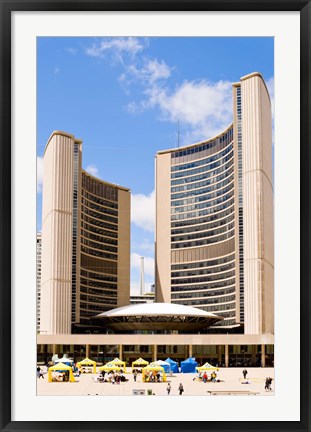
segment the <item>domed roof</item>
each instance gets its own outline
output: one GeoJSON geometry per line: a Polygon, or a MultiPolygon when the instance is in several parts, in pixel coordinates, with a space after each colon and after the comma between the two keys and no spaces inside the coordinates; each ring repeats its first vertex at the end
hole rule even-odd
{"type": "Polygon", "coordinates": [[[135,316],[139,315],[150,316],[158,316],[162,315],[169,316],[184,316],[195,317],[193,316],[202,317],[211,317],[221,319],[223,317],[219,317],[212,313],[193,307],[180,304],[155,302],[153,303],[135,304],[117,308],[107,311],[97,315],[97,318],[106,317],[135,316]]]}
{"type": "Polygon", "coordinates": [[[107,328],[111,328],[117,331],[146,330],[169,330],[196,331],[207,327],[224,318],[215,314],[193,307],[171,303],[160,303],[156,302],[154,303],[134,304],[109,310],[98,315],[94,318],[100,319],[107,328]]]}

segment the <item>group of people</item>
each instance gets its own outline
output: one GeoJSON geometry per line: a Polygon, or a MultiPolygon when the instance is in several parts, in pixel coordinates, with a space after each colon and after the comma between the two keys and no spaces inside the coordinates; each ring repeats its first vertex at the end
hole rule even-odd
{"type": "MultiPolygon", "coordinates": [[[[146,373],[144,376],[144,382],[161,382],[163,379],[160,373],[155,371],[151,371],[150,373],[146,373]]],[[[134,379],[135,381],[135,377],[134,375],[134,379]]]]}
{"type": "Polygon", "coordinates": [[[101,371],[101,372],[97,379],[98,382],[107,382],[113,384],[119,384],[122,382],[128,381],[125,377],[123,371],[111,371],[108,373],[104,372],[106,371],[101,371]]]}
{"type": "MultiPolygon", "coordinates": [[[[216,382],[217,375],[215,371],[212,372],[210,377],[209,379],[208,375],[206,371],[204,373],[200,372],[198,377],[199,381],[203,381],[205,384],[207,381],[216,382]]],[[[195,378],[194,379],[195,381],[195,378]]]]}
{"type": "MultiPolygon", "coordinates": [[[[184,388],[182,383],[180,383],[178,388],[179,394],[180,395],[182,395],[184,391],[184,388]]],[[[171,390],[171,386],[170,381],[167,385],[166,391],[167,389],[167,395],[170,395],[171,390]]]]}

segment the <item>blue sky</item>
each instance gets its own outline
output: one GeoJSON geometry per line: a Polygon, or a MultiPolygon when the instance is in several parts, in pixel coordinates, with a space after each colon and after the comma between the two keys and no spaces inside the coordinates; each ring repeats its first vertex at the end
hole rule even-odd
{"type": "Polygon", "coordinates": [[[180,126],[180,145],[190,144],[211,137],[229,125],[232,120],[232,101],[231,84],[247,74],[256,71],[261,72],[268,85],[272,101],[274,101],[274,38],[226,38],[190,37],[120,38],[38,37],[37,43],[37,229],[41,230],[42,173],[43,169],[42,157],[46,142],[53,130],[64,130],[83,140],[83,168],[102,179],[130,188],[132,192],[131,236],[131,292],[138,293],[140,256],[145,256],[145,284],[147,292],[154,281],[154,157],[157,151],[177,146],[178,118],[180,126]]]}

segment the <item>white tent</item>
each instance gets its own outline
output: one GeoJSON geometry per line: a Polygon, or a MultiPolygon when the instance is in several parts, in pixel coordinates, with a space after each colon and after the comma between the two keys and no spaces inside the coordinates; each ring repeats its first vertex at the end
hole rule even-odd
{"type": "Polygon", "coordinates": [[[170,363],[162,360],[158,360],[156,361],[151,363],[150,366],[156,365],[165,366],[170,366],[170,363]]]}
{"type": "Polygon", "coordinates": [[[63,356],[61,359],[58,359],[53,362],[56,363],[65,363],[63,364],[73,363],[73,360],[72,360],[68,358],[63,356]]]}

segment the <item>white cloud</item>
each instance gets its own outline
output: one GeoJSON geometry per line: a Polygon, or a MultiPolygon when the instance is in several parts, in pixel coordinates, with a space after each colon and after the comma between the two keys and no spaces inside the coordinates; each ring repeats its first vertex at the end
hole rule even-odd
{"type": "Polygon", "coordinates": [[[97,177],[99,176],[99,172],[97,167],[93,164],[89,165],[88,165],[85,170],[90,174],[93,176],[97,177]]]}
{"type": "Polygon", "coordinates": [[[54,69],[54,74],[57,75],[59,74],[60,70],[61,69],[57,66],[55,66],[54,69]]]}
{"type": "Polygon", "coordinates": [[[155,193],[153,190],[149,195],[139,194],[131,194],[131,220],[134,224],[147,231],[154,231],[155,217],[155,193]]]}
{"type": "Polygon", "coordinates": [[[231,123],[232,119],[232,83],[228,81],[209,82],[205,80],[199,81],[186,81],[176,88],[174,91],[170,92],[168,88],[162,88],[155,85],[144,92],[147,96],[148,100],[144,102],[144,106],[155,107],[159,108],[164,120],[175,122],[179,119],[181,128],[186,127],[188,130],[187,135],[182,138],[192,139],[202,139],[213,136],[221,131],[231,123]]]}
{"type": "Polygon", "coordinates": [[[37,193],[38,193],[42,192],[43,176],[43,158],[38,156],[37,157],[37,193]]]}
{"type": "MultiPolygon", "coordinates": [[[[149,277],[154,278],[154,271],[155,263],[154,258],[150,257],[144,257],[144,269],[145,277],[149,277]]],[[[131,253],[131,268],[134,269],[139,269],[140,271],[141,263],[141,255],[137,253],[131,253]]]]}
{"type": "Polygon", "coordinates": [[[147,85],[151,84],[151,85],[160,80],[166,79],[170,77],[172,68],[169,67],[163,60],[159,61],[158,59],[154,58],[152,59],[143,59],[141,64],[131,64],[126,67],[126,72],[121,75],[119,79],[120,81],[125,82],[129,85],[133,80],[133,79],[141,81],[147,85]]]}
{"type": "Polygon", "coordinates": [[[97,43],[95,43],[90,47],[85,50],[86,54],[93,57],[103,57],[109,52],[113,53],[114,58],[122,62],[124,54],[128,54],[131,56],[135,56],[139,52],[143,50],[144,46],[138,38],[132,37],[128,37],[124,38],[120,37],[115,37],[113,38],[104,39],[97,43]]]}

